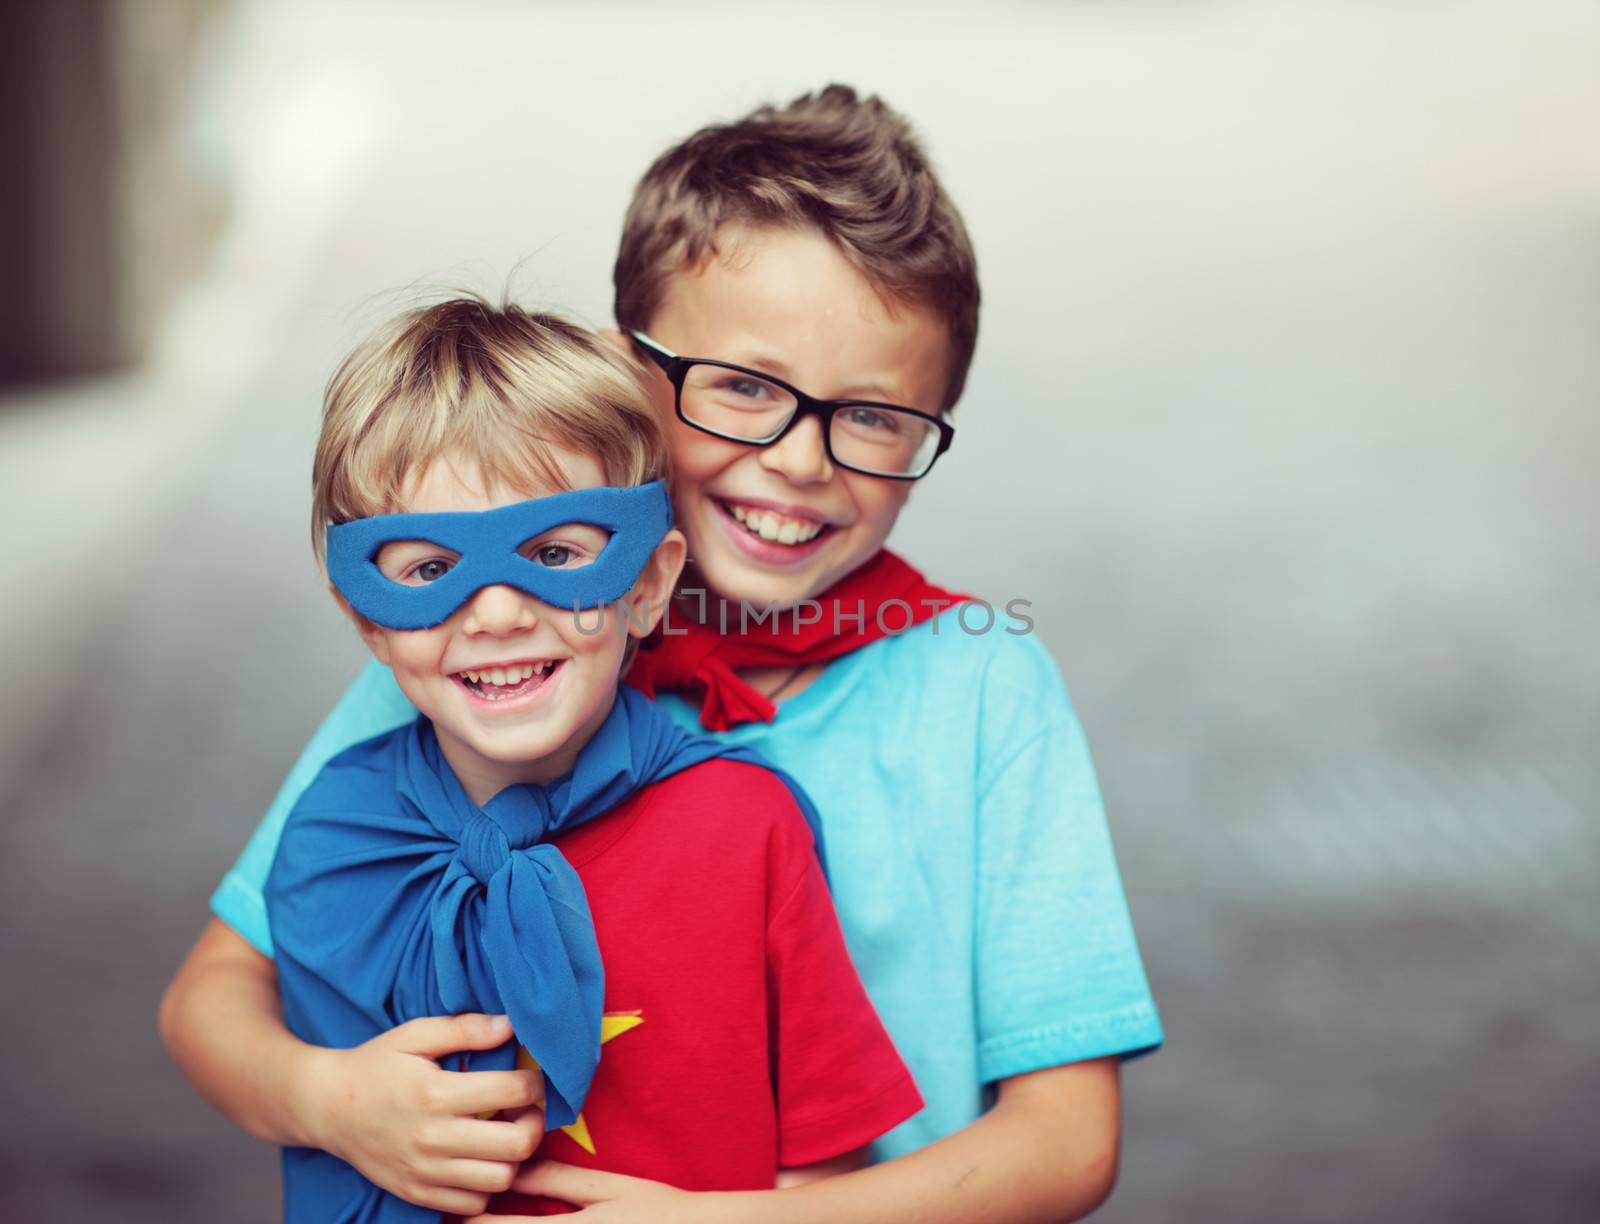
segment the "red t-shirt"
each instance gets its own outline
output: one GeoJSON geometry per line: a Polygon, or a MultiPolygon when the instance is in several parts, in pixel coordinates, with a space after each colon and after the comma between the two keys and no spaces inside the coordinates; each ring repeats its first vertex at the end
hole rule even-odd
{"type": "MultiPolygon", "coordinates": [[[[768,771],[748,764],[713,759],[651,786],[556,843],[584,881],[605,969],[603,1053],[580,1118],[593,1152],[564,1130],[548,1134],[536,1157],[644,1177],[692,1190],[772,1188],[777,1168],[812,1164],[863,1146],[921,1109],[922,1099],[869,1001],[850,961],[808,828],[787,788],[768,771]]],[[[489,1212],[549,1214],[564,1206],[502,1194],[489,1212]]]]}

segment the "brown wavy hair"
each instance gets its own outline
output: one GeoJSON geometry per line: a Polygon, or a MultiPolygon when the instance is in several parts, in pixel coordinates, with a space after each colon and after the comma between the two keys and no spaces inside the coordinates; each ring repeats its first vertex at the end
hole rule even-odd
{"type": "Polygon", "coordinates": [[[647,331],[672,275],[717,254],[716,233],[729,223],[814,229],[832,241],[853,266],[888,299],[927,308],[947,325],[950,347],[944,410],[952,408],[961,394],[976,342],[980,296],[974,252],[964,226],[906,120],[876,97],[861,98],[848,86],[835,84],[778,108],[765,105],[733,123],[705,127],[661,155],[638,184],[628,211],[614,272],[615,316],[621,327],[647,331]]]}

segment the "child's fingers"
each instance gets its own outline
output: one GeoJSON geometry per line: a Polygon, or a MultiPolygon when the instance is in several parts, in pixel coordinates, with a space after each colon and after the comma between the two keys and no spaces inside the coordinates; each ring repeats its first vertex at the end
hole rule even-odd
{"type": "Polygon", "coordinates": [[[509,1189],[517,1167],[513,1164],[481,1160],[456,1159],[446,1162],[440,1175],[440,1181],[445,1185],[463,1190],[492,1194],[500,1193],[509,1189]]]}
{"type": "Polygon", "coordinates": [[[431,1073],[428,1085],[429,1105],[435,1112],[462,1115],[481,1114],[493,1111],[516,1110],[543,1104],[543,1075],[530,1069],[500,1071],[448,1072],[431,1073]]]}
{"type": "Polygon", "coordinates": [[[485,1121],[464,1118],[451,1121],[440,1129],[432,1147],[434,1154],[446,1157],[498,1162],[519,1165],[530,1158],[544,1135],[542,1121],[518,1120],[513,1121],[495,1120],[485,1121]]]}
{"type": "Polygon", "coordinates": [[[419,1206],[450,1215],[469,1218],[484,1218],[479,1215],[487,1206],[490,1196],[485,1192],[479,1192],[442,1186],[410,1187],[403,1197],[419,1206]]]}
{"type": "Polygon", "coordinates": [[[544,1111],[542,1104],[503,1112],[495,1121],[515,1127],[519,1133],[522,1144],[529,1146],[529,1157],[541,1142],[546,1132],[544,1111]]]}
{"type": "Polygon", "coordinates": [[[636,1179],[617,1174],[573,1166],[554,1161],[544,1160],[521,1170],[512,1181],[511,1189],[523,1194],[550,1197],[581,1207],[616,1197],[630,1183],[638,1183],[636,1179]]]}
{"type": "Polygon", "coordinates": [[[502,1045],[512,1037],[512,1030],[508,1017],[467,1013],[454,1016],[419,1018],[398,1026],[385,1035],[387,1041],[401,1051],[434,1059],[459,1051],[489,1049],[502,1045]]]}

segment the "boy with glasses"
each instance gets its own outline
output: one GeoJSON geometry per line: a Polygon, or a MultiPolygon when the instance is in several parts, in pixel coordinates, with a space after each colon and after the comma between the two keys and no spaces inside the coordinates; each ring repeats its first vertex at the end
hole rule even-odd
{"type": "MultiPolygon", "coordinates": [[[[962,224],[903,121],[879,102],[839,86],[693,134],[647,170],[628,213],[615,273],[618,342],[644,354],[673,455],[675,515],[690,544],[684,589],[704,592],[704,606],[678,600],[668,630],[641,650],[628,676],[674,718],[753,746],[801,780],[822,812],[837,910],[862,978],[928,1106],[874,1146],[874,1167],[783,1192],[693,1196],[658,1184],[541,1162],[519,1176],[517,1188],[588,1205],[603,1220],[1008,1221],[1078,1218],[1110,1193],[1119,1152],[1119,1062],[1162,1040],[1129,920],[1088,754],[1053,661],[1033,638],[963,619],[965,605],[882,548],[911,488],[945,449],[976,338],[978,295],[975,262],[962,224]],[[753,626],[739,620],[744,606],[794,610],[753,626]]],[[[322,758],[407,716],[387,677],[369,670],[331,715],[213,905],[228,925],[214,924],[167,997],[166,1030],[182,1064],[225,1109],[260,1133],[332,1135],[376,1181],[407,1155],[431,1113],[406,1095],[386,1117],[342,1105],[337,1085],[413,1084],[447,1098],[415,1064],[442,1035],[346,1054],[329,1087],[296,1088],[318,1054],[294,1048],[269,1014],[271,973],[252,900],[282,808],[322,758]],[[258,1077],[206,1027],[225,1020],[278,1067],[258,1077]],[[229,996],[220,983],[248,983],[248,1002],[229,996]]],[[[479,1018],[462,1018],[459,1038],[486,1043],[502,1032],[479,1018]]]]}

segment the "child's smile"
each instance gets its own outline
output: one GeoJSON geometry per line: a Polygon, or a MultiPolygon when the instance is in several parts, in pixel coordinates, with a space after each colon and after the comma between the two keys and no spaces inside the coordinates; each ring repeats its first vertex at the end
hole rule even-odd
{"type": "MultiPolygon", "coordinates": [[[[869,399],[937,413],[944,394],[948,346],[947,329],[931,312],[901,303],[890,305],[826,238],[809,230],[728,228],[718,237],[721,254],[700,268],[677,273],[649,326],[650,336],[677,353],[763,370],[820,397],[869,399]]],[[[789,607],[828,588],[879,551],[910,492],[908,483],[839,469],[829,460],[817,418],[802,420],[774,444],[760,448],[711,436],[675,418],[672,386],[655,370],[651,380],[674,453],[674,504],[698,577],[721,597],[789,607]]]]}
{"type": "Polygon", "coordinates": [[[759,564],[786,566],[800,563],[824,546],[827,537],[837,526],[804,507],[761,500],[714,500],[723,515],[723,522],[730,538],[759,564]]]}
{"type": "Polygon", "coordinates": [[[484,664],[454,673],[451,677],[466,690],[469,695],[488,706],[506,710],[520,709],[529,704],[536,694],[545,695],[563,661],[549,659],[529,660],[523,659],[505,663],[484,664]]]}
{"type": "MultiPolygon", "coordinates": [[[[611,711],[627,637],[627,619],[615,604],[580,613],[553,607],[512,586],[494,585],[479,590],[440,626],[406,632],[363,622],[362,633],[379,659],[390,666],[405,696],[432,722],[444,755],[474,801],[481,804],[513,782],[547,782],[570,770],[578,752],[611,711]]],[[[438,462],[411,483],[401,513],[485,510],[563,491],[557,488],[481,491],[482,476],[473,463],[438,462]]],[[[588,564],[605,548],[607,532],[579,522],[555,527],[524,547],[523,554],[555,569],[588,564]]],[[[394,581],[415,585],[438,581],[455,562],[455,556],[424,540],[386,543],[377,555],[378,568],[394,581]]],[[[604,486],[603,472],[595,459],[551,446],[552,456],[572,489],[604,486]]]]}

